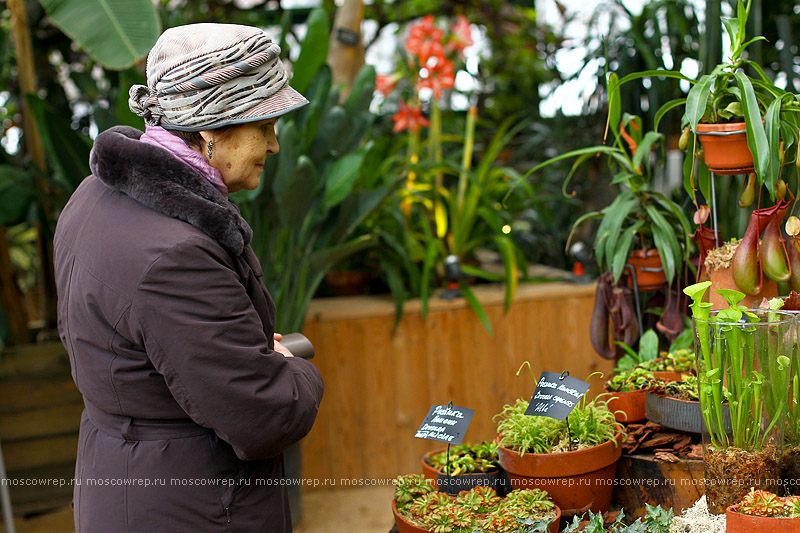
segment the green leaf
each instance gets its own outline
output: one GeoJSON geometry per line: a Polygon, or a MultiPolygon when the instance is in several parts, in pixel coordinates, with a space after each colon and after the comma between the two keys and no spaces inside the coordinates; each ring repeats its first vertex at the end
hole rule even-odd
{"type": "Polygon", "coordinates": [[[615,137],[619,137],[619,125],[621,110],[621,96],[619,87],[620,85],[619,79],[616,73],[612,72],[608,74],[608,81],[607,81],[609,100],[608,107],[609,105],[607,128],[611,130],[615,137]]]}
{"type": "Polygon", "coordinates": [[[420,285],[421,311],[421,315],[423,318],[427,317],[428,304],[430,287],[430,275],[433,268],[436,255],[436,247],[435,243],[432,239],[428,241],[428,245],[426,249],[420,285]]]}
{"type": "Polygon", "coordinates": [[[311,11],[307,23],[307,32],[302,44],[300,54],[294,65],[294,72],[290,85],[300,93],[304,92],[320,67],[326,63],[330,39],[328,18],[323,8],[317,8],[311,11]]]}
{"type": "Polygon", "coordinates": [[[291,179],[291,186],[285,188],[281,197],[281,201],[277,204],[279,216],[282,224],[287,227],[293,228],[301,225],[311,209],[314,202],[314,195],[308,193],[316,188],[318,179],[316,173],[316,169],[312,161],[306,155],[301,155],[298,160],[291,179]]]}
{"type": "Polygon", "coordinates": [[[657,358],[659,353],[658,346],[659,348],[659,342],[658,337],[655,331],[651,329],[649,329],[641,336],[639,344],[639,361],[644,362],[653,360],[657,358]]]}
{"type": "Polygon", "coordinates": [[[364,65],[360,70],[352,86],[350,95],[346,104],[347,114],[363,111],[368,111],[374,94],[376,81],[376,75],[374,67],[370,65],[364,65]]]}
{"type": "Polygon", "coordinates": [[[691,88],[687,96],[686,105],[686,113],[692,132],[697,133],[697,125],[705,114],[712,86],[717,76],[710,74],[701,77],[697,84],[691,88]]]}
{"type": "Polygon", "coordinates": [[[366,147],[354,152],[348,154],[336,161],[327,173],[324,196],[321,209],[326,210],[336,205],[351,193],[366,153],[366,147]]]}
{"type": "Polygon", "coordinates": [[[94,59],[107,68],[117,70],[126,68],[145,57],[155,43],[161,31],[156,9],[152,0],[39,0],[51,21],[90,55],[94,59]]]}
{"type": "Polygon", "coordinates": [[[18,168],[8,165],[0,165],[0,226],[11,226],[22,222],[34,198],[34,184],[31,176],[18,168]]]}
{"type": "Polygon", "coordinates": [[[490,336],[494,334],[492,326],[486,313],[482,306],[474,294],[469,286],[462,282],[459,282],[460,289],[465,299],[475,313],[490,336]]]}
{"type": "MultiPolygon", "coordinates": [[[[758,103],[750,80],[743,72],[736,72],[734,76],[742,93],[748,145],[754,159],[755,171],[759,180],[759,186],[763,185],[769,165],[769,147],[758,103]]],[[[770,191],[770,194],[774,196],[774,191],[770,191]]]]}
{"type": "Polygon", "coordinates": [[[30,94],[26,98],[36,121],[49,164],[51,164],[58,178],[54,181],[69,192],[73,191],[90,172],[89,165],[89,156],[91,148],[91,141],[88,137],[72,129],[68,120],[37,96],[30,94]]]}
{"type": "Polygon", "coordinates": [[[625,230],[619,240],[611,258],[612,272],[615,283],[618,282],[630,254],[634,236],[639,229],[643,226],[643,221],[637,221],[636,223],[625,230]]]}
{"type": "Polygon", "coordinates": [[[510,236],[495,236],[494,241],[497,246],[503,260],[505,276],[505,288],[504,313],[508,312],[514,299],[516,293],[519,276],[519,272],[516,257],[516,246],[510,236]]]}
{"type": "Polygon", "coordinates": [[[768,146],[767,173],[765,177],[766,183],[772,199],[774,202],[775,186],[780,176],[780,123],[781,99],[775,98],[769,106],[765,115],[765,133],[768,146]]]}
{"type": "Polygon", "coordinates": [[[678,99],[670,100],[660,107],[656,113],[654,119],[654,130],[657,131],[661,120],[669,111],[686,103],[686,98],[680,98],[678,99]]]}
{"type": "MultiPolygon", "coordinates": [[[[611,261],[617,249],[617,242],[626,219],[638,203],[638,200],[631,194],[625,196],[623,192],[618,198],[624,198],[617,208],[606,208],[605,213],[605,217],[601,226],[608,220],[608,224],[604,229],[603,235],[605,239],[605,250],[604,255],[607,261],[611,261]]],[[[598,239],[600,236],[600,229],[598,229],[598,239]]],[[[597,261],[600,262],[600,256],[597,261]]]]}
{"type": "Polygon", "coordinates": [[[651,131],[646,133],[645,137],[637,147],[636,152],[633,158],[633,168],[636,169],[641,165],[643,161],[649,161],[649,156],[652,146],[664,136],[656,132],[651,131]]]}
{"type": "Polygon", "coordinates": [[[280,150],[277,155],[277,167],[273,178],[272,189],[272,193],[279,198],[282,196],[284,190],[289,183],[293,175],[300,155],[299,151],[300,137],[296,126],[293,121],[289,121],[281,125],[278,135],[280,150]]]}

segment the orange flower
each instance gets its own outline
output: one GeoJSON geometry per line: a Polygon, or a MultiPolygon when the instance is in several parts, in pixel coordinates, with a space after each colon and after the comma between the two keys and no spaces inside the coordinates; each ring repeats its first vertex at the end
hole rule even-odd
{"type": "Polygon", "coordinates": [[[406,102],[401,100],[399,106],[398,112],[391,117],[395,124],[392,131],[397,132],[409,129],[413,131],[418,134],[420,126],[427,127],[430,125],[429,121],[423,116],[420,108],[407,105],[406,102]]]}
{"type": "Polygon", "coordinates": [[[465,48],[474,44],[471,33],[471,28],[468,19],[463,15],[458,15],[457,20],[451,27],[452,34],[446,48],[449,50],[457,51],[460,57],[463,57],[464,50],[465,48]]]}
{"type": "Polygon", "coordinates": [[[430,57],[440,55],[444,55],[444,48],[442,44],[442,39],[444,32],[435,26],[433,15],[427,15],[418,23],[410,26],[409,35],[405,43],[406,50],[409,54],[418,56],[421,65],[425,65],[430,57]]]}
{"type": "Polygon", "coordinates": [[[450,88],[454,87],[455,81],[454,64],[443,56],[437,56],[436,63],[432,66],[428,66],[423,69],[424,77],[418,83],[418,89],[425,88],[429,88],[433,90],[434,98],[440,98],[444,89],[450,88]]]}
{"type": "Polygon", "coordinates": [[[375,90],[381,93],[385,96],[387,96],[393,91],[397,84],[400,80],[402,76],[399,72],[391,75],[378,75],[376,78],[376,88],[375,90]]]}

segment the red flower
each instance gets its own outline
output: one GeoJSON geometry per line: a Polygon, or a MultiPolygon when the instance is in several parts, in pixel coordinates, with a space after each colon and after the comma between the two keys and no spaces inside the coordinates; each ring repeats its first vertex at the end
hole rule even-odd
{"type": "Polygon", "coordinates": [[[393,130],[395,132],[399,132],[404,130],[411,129],[416,133],[418,133],[420,126],[427,127],[430,125],[429,121],[423,116],[420,108],[407,105],[402,99],[399,105],[399,111],[391,117],[395,124],[393,130]]]}
{"type": "Polygon", "coordinates": [[[430,57],[440,55],[444,55],[444,48],[442,43],[442,39],[444,32],[435,26],[433,15],[427,15],[418,23],[410,26],[409,35],[405,43],[405,46],[408,53],[419,57],[420,64],[424,66],[430,57]]]}
{"type": "Polygon", "coordinates": [[[454,87],[455,81],[454,64],[443,56],[437,56],[435,65],[426,67],[422,69],[425,76],[418,83],[418,89],[425,88],[429,88],[433,90],[434,98],[440,98],[444,89],[450,88],[454,87]]]}
{"type": "Polygon", "coordinates": [[[456,23],[451,26],[452,35],[447,45],[447,49],[457,51],[459,55],[463,57],[463,52],[465,48],[474,44],[471,33],[471,28],[468,19],[463,15],[458,15],[456,23]]]}
{"type": "Polygon", "coordinates": [[[397,73],[390,75],[378,75],[376,78],[376,91],[381,92],[384,96],[388,96],[393,90],[402,77],[401,73],[397,73]]]}

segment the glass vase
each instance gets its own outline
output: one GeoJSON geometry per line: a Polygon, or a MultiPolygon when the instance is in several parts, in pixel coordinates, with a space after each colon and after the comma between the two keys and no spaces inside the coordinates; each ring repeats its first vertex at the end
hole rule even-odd
{"type": "Polygon", "coordinates": [[[789,398],[788,394],[791,372],[791,360],[797,321],[793,315],[785,312],[755,309],[745,312],[740,321],[729,321],[730,314],[723,311],[712,311],[708,320],[693,318],[702,424],[706,499],[711,513],[722,514],[729,505],[737,503],[752,487],[780,492],[780,459],[783,446],[784,426],[789,398]]]}

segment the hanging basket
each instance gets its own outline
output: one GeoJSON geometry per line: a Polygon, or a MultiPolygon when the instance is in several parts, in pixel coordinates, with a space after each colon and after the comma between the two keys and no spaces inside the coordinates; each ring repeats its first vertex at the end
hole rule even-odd
{"type": "Polygon", "coordinates": [[[709,170],[719,175],[730,175],[745,174],[754,171],[754,160],[747,143],[746,128],[744,121],[735,123],[711,124],[697,124],[697,135],[702,145],[704,153],[704,160],[709,170]]]}

